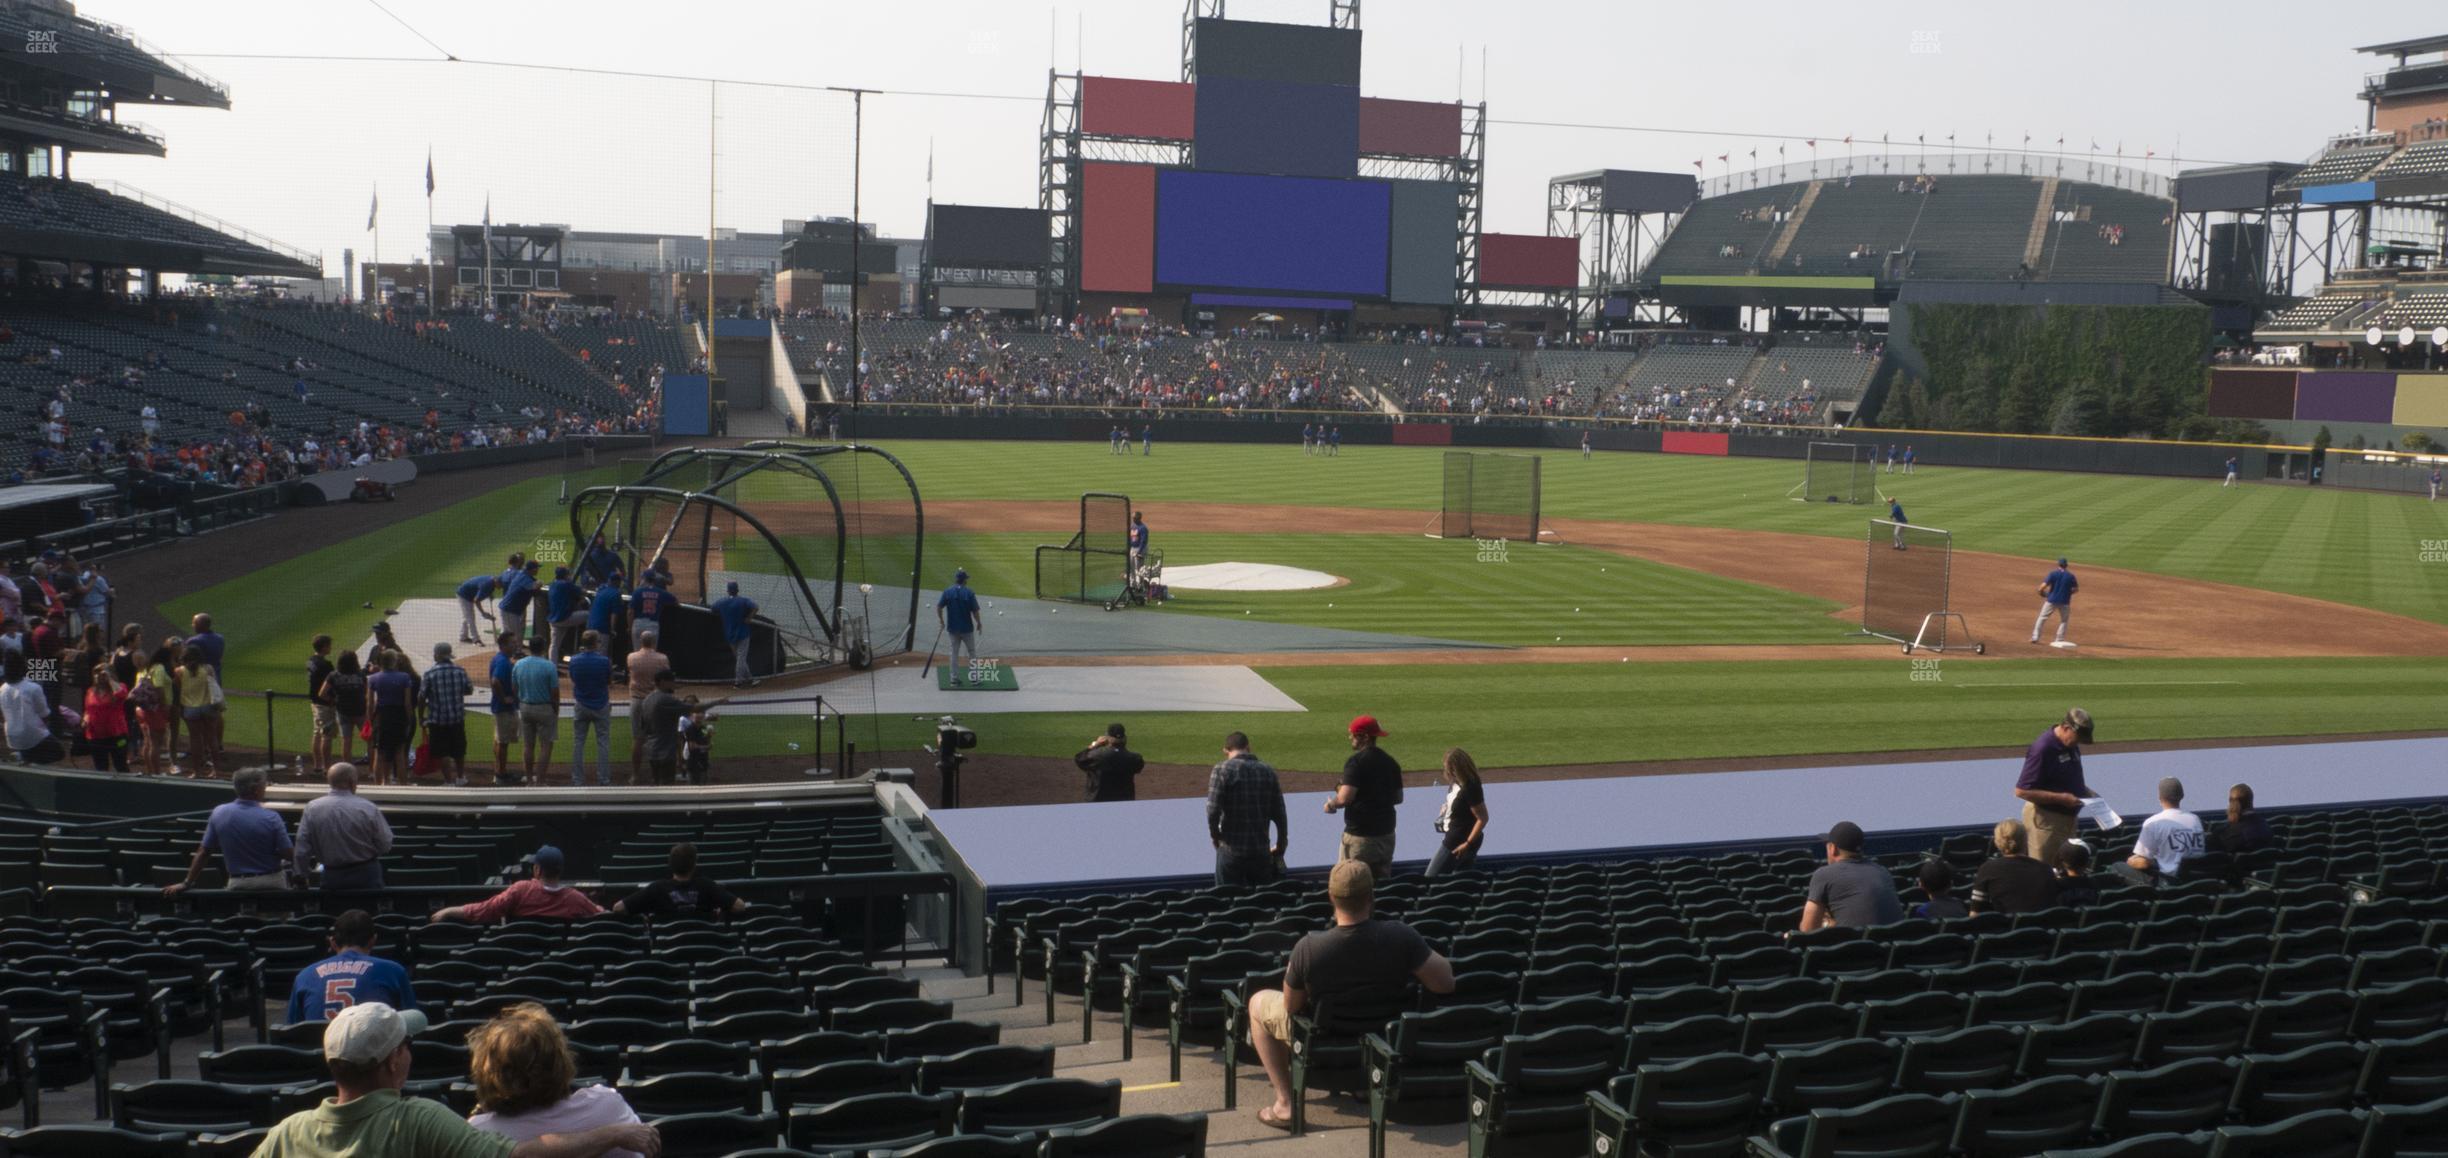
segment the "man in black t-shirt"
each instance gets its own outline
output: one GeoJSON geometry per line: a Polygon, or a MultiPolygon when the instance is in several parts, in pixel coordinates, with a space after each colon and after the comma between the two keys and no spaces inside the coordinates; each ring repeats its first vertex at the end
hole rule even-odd
{"type": "Polygon", "coordinates": [[[1390,879],[1395,848],[1396,808],[1403,796],[1401,769],[1393,757],[1378,746],[1376,741],[1387,736],[1373,716],[1359,716],[1348,727],[1354,753],[1347,761],[1336,795],[1323,806],[1326,813],[1344,812],[1346,820],[1337,861],[1358,861],[1368,865],[1377,883],[1390,879]]]}
{"type": "Polygon", "coordinates": [[[1282,990],[1261,990],[1250,999],[1251,1039],[1272,1084],[1275,1099],[1257,1114],[1261,1124],[1289,1131],[1291,1113],[1289,1067],[1293,1017],[1313,1008],[1318,1001],[1367,990],[1401,987],[1414,979],[1430,993],[1451,993],[1455,986],[1451,964],[1410,927],[1396,920],[1373,918],[1374,879],[1364,862],[1348,859],[1331,870],[1327,889],[1336,915],[1334,928],[1305,935],[1292,950],[1282,990]]]}
{"type": "Polygon", "coordinates": [[[333,639],[327,634],[317,634],[312,641],[312,653],[307,663],[308,692],[312,720],[311,767],[328,768],[332,762],[330,752],[332,738],[338,734],[338,720],[336,706],[330,694],[327,683],[337,669],[329,657],[333,639]]]}
{"type": "Polygon", "coordinates": [[[697,851],[693,845],[685,842],[674,846],[669,857],[669,878],[646,885],[612,907],[613,913],[655,916],[714,916],[739,912],[747,907],[747,903],[727,890],[719,882],[696,875],[697,851]]]}
{"type": "Polygon", "coordinates": [[[640,729],[652,784],[667,785],[676,782],[680,742],[679,722],[688,710],[683,700],[675,693],[676,681],[670,669],[666,667],[654,675],[654,691],[640,702],[632,727],[640,729]]]}

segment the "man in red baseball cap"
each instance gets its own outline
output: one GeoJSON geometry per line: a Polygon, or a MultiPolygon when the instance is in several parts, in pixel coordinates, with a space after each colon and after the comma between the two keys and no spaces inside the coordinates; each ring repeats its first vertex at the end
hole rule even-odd
{"type": "Polygon", "coordinates": [[[1402,772],[1396,760],[1376,743],[1388,735],[1373,716],[1354,717],[1348,727],[1353,753],[1347,760],[1336,795],[1324,805],[1327,814],[1343,811],[1345,820],[1338,861],[1359,861],[1367,864],[1379,884],[1390,879],[1396,840],[1396,808],[1403,796],[1402,772]]]}

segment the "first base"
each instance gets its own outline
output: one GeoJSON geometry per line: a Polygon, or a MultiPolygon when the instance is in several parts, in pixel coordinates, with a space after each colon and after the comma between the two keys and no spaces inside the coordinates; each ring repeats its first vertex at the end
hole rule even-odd
{"type": "Polygon", "coordinates": [[[2072,641],[2058,640],[2052,642],[2051,646],[2062,649],[2074,649],[2078,645],[2072,641]]]}

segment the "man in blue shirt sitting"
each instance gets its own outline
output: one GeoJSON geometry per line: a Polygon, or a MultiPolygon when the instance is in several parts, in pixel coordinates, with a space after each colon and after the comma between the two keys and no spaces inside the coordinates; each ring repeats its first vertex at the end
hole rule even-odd
{"type": "Polygon", "coordinates": [[[571,655],[589,610],[584,594],[572,579],[570,568],[556,567],[553,581],[546,589],[547,618],[552,628],[552,646],[546,655],[557,660],[571,655]]]}
{"type": "Polygon", "coordinates": [[[334,954],[297,972],[287,1007],[288,1024],[333,1018],[343,1009],[362,1002],[379,1002],[400,1009],[416,1009],[417,1005],[407,969],[395,961],[370,955],[377,937],[373,918],[364,910],[348,910],[336,919],[329,942],[334,954]]]}
{"type": "Polygon", "coordinates": [[[757,602],[740,595],[738,582],[727,582],[725,597],[714,601],[712,608],[721,619],[725,641],[730,645],[735,657],[735,687],[747,687],[756,682],[751,676],[749,654],[751,638],[750,619],[759,610],[757,602]]]}
{"type": "Polygon", "coordinates": [[[595,732],[598,761],[597,785],[611,785],[611,766],[609,753],[610,695],[612,663],[602,649],[604,636],[591,628],[580,636],[579,651],[571,656],[568,667],[573,702],[574,740],[571,777],[573,786],[582,786],[584,782],[586,744],[590,728],[595,732]]]}
{"type": "Polygon", "coordinates": [[[489,621],[494,619],[493,613],[483,605],[501,589],[501,581],[498,576],[486,574],[471,577],[458,586],[456,592],[462,615],[462,629],[457,643],[481,643],[477,625],[479,615],[489,621]]]}
{"type": "Polygon", "coordinates": [[[218,850],[222,857],[228,879],[226,887],[232,890],[282,890],[291,887],[287,867],[292,859],[292,840],[282,816],[262,806],[267,780],[260,768],[237,771],[232,780],[235,799],[212,810],[202,838],[183,881],[163,888],[164,894],[173,896],[193,888],[201,875],[207,855],[218,850]]]}

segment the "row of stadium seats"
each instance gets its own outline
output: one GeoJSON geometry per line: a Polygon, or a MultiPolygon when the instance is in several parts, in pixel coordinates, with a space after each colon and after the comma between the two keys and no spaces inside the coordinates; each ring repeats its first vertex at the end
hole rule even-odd
{"type": "Polygon", "coordinates": [[[81,233],[113,238],[131,238],[230,253],[260,262],[285,262],[285,256],[149,205],[79,182],[53,178],[0,175],[0,227],[35,231],[81,233]]]}

